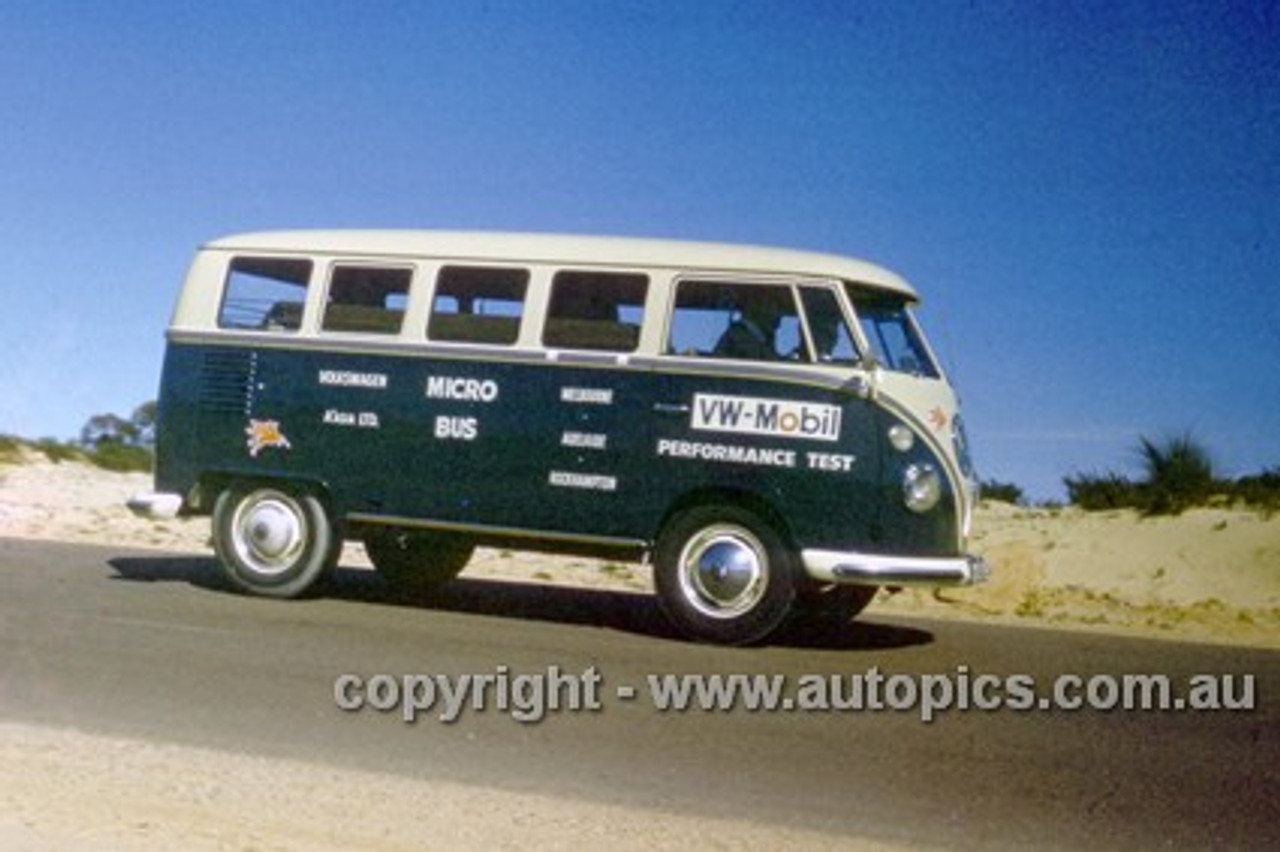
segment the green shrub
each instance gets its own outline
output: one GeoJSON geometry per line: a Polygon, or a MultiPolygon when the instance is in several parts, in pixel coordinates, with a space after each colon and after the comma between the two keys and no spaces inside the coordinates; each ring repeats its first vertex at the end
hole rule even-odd
{"type": "MultiPolygon", "coordinates": [[[[1143,478],[1136,482],[1116,473],[1088,474],[1064,478],[1070,502],[1087,510],[1134,508],[1148,515],[1177,515],[1189,508],[1208,504],[1215,493],[1234,488],[1231,484],[1219,482],[1214,475],[1210,453],[1187,433],[1158,443],[1144,436],[1139,438],[1136,454],[1143,470],[1143,478]]],[[[1269,487],[1265,482],[1253,487],[1264,496],[1269,487]]]]}
{"type": "Polygon", "coordinates": [[[51,461],[55,463],[60,463],[64,461],[76,461],[85,459],[83,451],[75,445],[62,442],[52,438],[42,438],[32,444],[33,448],[42,453],[51,461]]]}
{"type": "Polygon", "coordinates": [[[108,442],[104,442],[89,454],[89,460],[95,465],[107,470],[119,472],[150,472],[152,468],[152,455],[150,451],[141,447],[108,442]]]}
{"type": "Polygon", "coordinates": [[[988,480],[981,483],[980,493],[983,500],[1006,503],[1014,505],[1022,505],[1024,498],[1024,492],[1018,485],[1011,483],[1006,483],[993,480],[988,480]]]}
{"type": "Polygon", "coordinates": [[[1113,472],[1108,472],[1103,474],[1081,474],[1074,477],[1068,476],[1063,479],[1070,503],[1088,511],[1097,511],[1139,507],[1142,502],[1140,486],[1121,475],[1113,472]]]}
{"type": "Polygon", "coordinates": [[[1206,504],[1217,486],[1208,451],[1188,434],[1169,438],[1158,444],[1145,437],[1140,438],[1138,451],[1145,473],[1142,510],[1151,515],[1179,514],[1189,508],[1206,504]]]}
{"type": "Polygon", "coordinates": [[[13,436],[9,435],[0,434],[0,463],[10,463],[15,462],[20,458],[21,450],[25,443],[13,436]]]}
{"type": "Polygon", "coordinates": [[[1240,477],[1229,486],[1229,493],[1232,498],[1249,506],[1259,508],[1269,513],[1280,511],[1280,467],[1266,470],[1259,474],[1240,477]]]}

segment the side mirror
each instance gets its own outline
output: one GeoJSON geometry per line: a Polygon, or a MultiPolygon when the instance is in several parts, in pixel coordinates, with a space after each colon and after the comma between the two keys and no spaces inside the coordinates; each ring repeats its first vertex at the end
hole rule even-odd
{"type": "Polygon", "coordinates": [[[859,397],[863,399],[872,399],[876,397],[881,380],[882,370],[881,366],[874,356],[868,354],[861,357],[854,367],[858,372],[850,380],[847,386],[859,397]]]}

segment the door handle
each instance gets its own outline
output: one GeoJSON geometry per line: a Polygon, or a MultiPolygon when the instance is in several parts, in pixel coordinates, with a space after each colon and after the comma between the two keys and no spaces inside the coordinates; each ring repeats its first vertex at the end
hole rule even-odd
{"type": "Polygon", "coordinates": [[[685,414],[690,412],[691,408],[688,404],[672,403],[664,403],[660,402],[653,405],[653,411],[664,414],[685,414]]]}

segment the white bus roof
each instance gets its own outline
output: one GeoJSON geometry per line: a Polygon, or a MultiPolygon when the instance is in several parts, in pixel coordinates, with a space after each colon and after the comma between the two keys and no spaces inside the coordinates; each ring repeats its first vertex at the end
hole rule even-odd
{"type": "Polygon", "coordinates": [[[346,254],[514,263],[519,262],[631,267],[653,267],[747,273],[796,274],[856,282],[903,295],[914,302],[919,296],[903,278],[875,264],[838,255],[750,245],[673,240],[552,234],[418,230],[297,230],[249,233],[225,237],[206,244],[205,248],[230,251],[295,252],[346,254]]]}

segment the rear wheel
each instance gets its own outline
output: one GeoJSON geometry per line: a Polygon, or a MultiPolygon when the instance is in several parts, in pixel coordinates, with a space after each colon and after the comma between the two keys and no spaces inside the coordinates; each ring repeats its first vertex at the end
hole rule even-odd
{"type": "Polygon", "coordinates": [[[269,597],[290,598],[304,594],[327,576],[336,564],[341,544],[324,505],[316,495],[300,487],[289,485],[237,484],[222,492],[216,501],[213,512],[213,538],[216,551],[227,577],[242,590],[269,597]]]}
{"type": "Polygon", "coordinates": [[[798,573],[795,557],[777,533],[752,513],[739,507],[708,505],[689,510],[676,517],[660,535],[655,552],[655,584],[661,604],[672,621],[684,633],[696,639],[735,645],[750,644],[764,640],[786,621],[798,593],[798,573]]]}
{"type": "Polygon", "coordinates": [[[428,592],[454,579],[464,568],[474,552],[474,544],[462,536],[445,532],[409,530],[386,528],[368,532],[364,539],[367,552],[377,571],[387,580],[401,590],[418,594],[428,592]]]}

